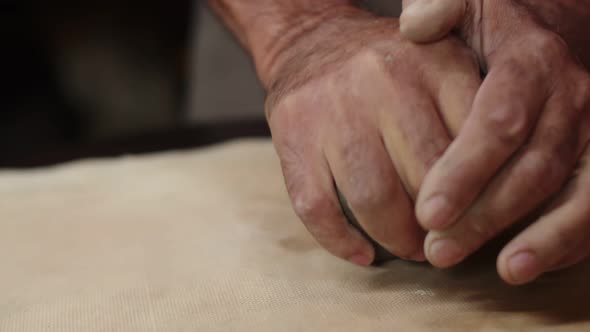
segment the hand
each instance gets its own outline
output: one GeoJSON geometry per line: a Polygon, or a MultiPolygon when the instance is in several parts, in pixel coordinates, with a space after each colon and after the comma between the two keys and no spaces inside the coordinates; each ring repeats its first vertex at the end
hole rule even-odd
{"type": "Polygon", "coordinates": [[[413,200],[427,171],[448,146],[454,134],[459,131],[480,85],[480,72],[473,54],[456,39],[452,38],[428,46],[419,46],[403,41],[397,30],[397,20],[378,18],[357,8],[347,7],[319,20],[317,25],[309,26],[274,59],[262,62],[275,64],[269,69],[263,70],[270,79],[264,83],[268,88],[267,115],[276,149],[280,158],[287,187],[296,212],[316,239],[333,254],[361,265],[370,265],[374,256],[373,248],[360,233],[348,225],[339,205],[335,185],[342,191],[363,229],[382,246],[399,257],[416,260],[424,260],[422,248],[424,235],[415,218],[413,200]]]}
{"type": "Polygon", "coordinates": [[[588,205],[590,186],[590,168],[580,162],[590,138],[590,76],[578,59],[590,61],[587,21],[590,17],[590,2],[566,0],[548,1],[518,0],[441,0],[437,1],[405,1],[406,9],[401,19],[403,34],[418,43],[436,40],[455,28],[479,56],[481,65],[488,73],[473,105],[473,110],[455,141],[427,175],[417,201],[417,215],[420,222],[429,232],[425,245],[427,258],[436,266],[448,267],[458,263],[489,240],[548,202],[552,202],[540,218],[505,247],[498,260],[499,273],[508,283],[519,284],[531,281],[546,271],[576,263],[590,254],[590,209],[588,205]],[[567,190],[554,197],[569,179],[567,190]]]}

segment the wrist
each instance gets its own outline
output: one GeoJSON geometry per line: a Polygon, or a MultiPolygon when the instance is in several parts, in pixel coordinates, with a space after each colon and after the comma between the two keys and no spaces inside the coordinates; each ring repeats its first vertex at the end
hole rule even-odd
{"type": "Polygon", "coordinates": [[[283,53],[300,38],[307,33],[316,29],[321,25],[336,18],[349,15],[362,15],[367,14],[352,4],[351,0],[325,0],[318,4],[316,0],[305,0],[299,2],[295,5],[277,9],[265,15],[260,15],[247,27],[246,39],[247,46],[253,57],[259,77],[266,87],[273,72],[280,64],[283,53]]]}

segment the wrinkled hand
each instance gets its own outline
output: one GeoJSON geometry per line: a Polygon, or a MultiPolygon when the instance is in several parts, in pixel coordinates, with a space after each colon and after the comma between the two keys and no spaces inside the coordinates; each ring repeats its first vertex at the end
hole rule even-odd
{"type": "Polygon", "coordinates": [[[287,186],[295,211],[318,242],[335,255],[361,265],[369,265],[374,257],[373,248],[362,235],[347,223],[339,204],[335,186],[342,191],[363,229],[382,246],[399,257],[424,261],[423,245],[424,233],[415,219],[413,200],[427,171],[448,146],[454,133],[461,127],[481,82],[478,64],[472,52],[456,39],[452,38],[426,46],[418,46],[403,40],[397,31],[397,20],[377,18],[359,9],[348,8],[337,15],[322,19],[318,25],[307,29],[274,60],[268,85],[267,115],[287,186]]]}
{"type": "Polygon", "coordinates": [[[590,2],[569,0],[538,1],[532,0],[419,0],[406,1],[401,23],[404,36],[418,42],[434,41],[455,29],[477,53],[487,76],[474,101],[473,110],[457,138],[425,178],[417,203],[417,215],[420,223],[430,231],[425,244],[428,260],[438,267],[448,267],[458,263],[485,243],[535,210],[549,203],[541,217],[505,247],[498,259],[498,271],[507,282],[517,284],[529,282],[545,272],[579,262],[590,254],[590,165],[584,165],[584,155],[590,155],[586,149],[590,136],[590,76],[578,59],[590,62],[590,43],[587,22],[590,17],[590,2]],[[567,188],[557,195],[568,181],[567,188]]]}

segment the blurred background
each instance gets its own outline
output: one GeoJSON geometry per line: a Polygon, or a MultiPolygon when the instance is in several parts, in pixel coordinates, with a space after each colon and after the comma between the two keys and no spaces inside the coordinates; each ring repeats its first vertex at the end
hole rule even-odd
{"type": "MultiPolygon", "coordinates": [[[[201,146],[237,137],[264,137],[269,135],[262,110],[264,94],[258,83],[249,58],[206,6],[206,1],[182,0],[173,1],[143,0],[31,1],[3,0],[0,6],[0,36],[2,40],[0,119],[0,167],[34,167],[80,158],[108,156],[201,146]]],[[[368,1],[371,8],[383,14],[394,14],[399,10],[398,1],[388,0],[368,1]]]]}

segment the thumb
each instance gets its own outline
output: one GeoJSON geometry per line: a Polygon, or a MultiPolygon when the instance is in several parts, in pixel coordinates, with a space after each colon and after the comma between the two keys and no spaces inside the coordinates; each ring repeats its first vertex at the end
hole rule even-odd
{"type": "Polygon", "coordinates": [[[444,37],[463,20],[467,9],[466,0],[403,0],[403,7],[404,9],[400,18],[400,33],[406,38],[417,43],[424,43],[437,41],[444,37]]]}

